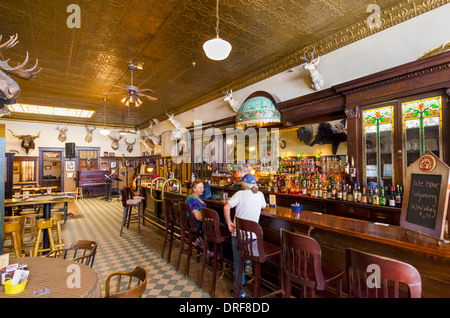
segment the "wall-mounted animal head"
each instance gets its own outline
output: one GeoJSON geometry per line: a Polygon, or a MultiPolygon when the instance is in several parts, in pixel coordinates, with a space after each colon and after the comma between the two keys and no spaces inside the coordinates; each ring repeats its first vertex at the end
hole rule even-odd
{"type": "Polygon", "coordinates": [[[130,154],[133,150],[133,147],[136,142],[136,138],[134,138],[134,142],[131,143],[127,142],[126,138],[125,137],[125,142],[127,146],[127,150],[130,154]]]}
{"type": "Polygon", "coordinates": [[[159,144],[161,139],[161,136],[157,136],[153,134],[153,125],[152,122],[148,128],[149,130],[150,128],[150,132],[146,130],[144,130],[145,136],[141,136],[140,140],[147,148],[154,149],[154,146],[159,144]]]}
{"type": "Polygon", "coordinates": [[[14,137],[18,138],[18,139],[22,140],[21,145],[21,147],[25,149],[26,150],[26,154],[28,154],[30,150],[34,150],[35,149],[35,145],[34,140],[40,136],[40,131],[37,136],[27,135],[16,135],[9,129],[8,129],[14,137]]]}
{"type": "Polygon", "coordinates": [[[311,87],[316,90],[320,90],[323,86],[324,84],[324,80],[322,75],[318,70],[318,65],[320,62],[320,55],[316,58],[314,58],[315,49],[315,45],[311,54],[309,51],[305,51],[303,56],[302,59],[306,61],[306,64],[304,65],[304,69],[308,70],[310,74],[312,82],[311,87]],[[306,53],[309,53],[310,57],[311,58],[306,58],[306,53]]]}
{"type": "Polygon", "coordinates": [[[320,123],[317,128],[317,132],[313,139],[313,125],[299,127],[297,131],[297,137],[299,140],[312,147],[317,144],[332,144],[332,151],[333,155],[335,155],[341,142],[347,141],[346,124],[346,119],[344,119],[335,123],[320,123]]]}
{"type": "Polygon", "coordinates": [[[66,133],[68,130],[68,128],[66,127],[60,128],[60,126],[56,127],[57,130],[59,130],[59,134],[58,139],[60,142],[65,142],[67,138],[66,133]]]}
{"type": "MultiPolygon", "coordinates": [[[[29,57],[27,51],[25,61],[15,67],[8,66],[9,59],[5,60],[0,60],[0,105],[2,109],[7,104],[14,104],[18,95],[20,94],[20,89],[19,85],[15,82],[11,76],[17,77],[22,79],[29,80],[36,76],[36,74],[40,72],[41,69],[35,71],[38,64],[38,60],[36,60],[36,64],[31,69],[26,69],[26,65],[29,57]]],[[[17,34],[14,36],[10,36],[10,39],[4,43],[0,45],[0,52],[8,49],[14,47],[18,42],[17,40],[18,36],[17,34]]],[[[0,34],[0,42],[2,37],[0,34]]]]}
{"type": "Polygon", "coordinates": [[[119,147],[119,141],[125,136],[121,135],[118,137],[116,137],[109,135],[108,136],[112,141],[111,147],[113,150],[117,150],[119,147]]]}
{"type": "Polygon", "coordinates": [[[233,111],[237,113],[238,112],[240,107],[238,102],[237,101],[233,99],[232,94],[233,93],[232,90],[227,87],[227,91],[224,91],[222,88],[222,91],[225,97],[224,96],[224,101],[229,102],[229,104],[233,110],[233,111]]]}
{"type": "Polygon", "coordinates": [[[94,126],[86,126],[87,134],[85,138],[85,141],[89,143],[92,142],[92,132],[97,128],[94,126]]]}

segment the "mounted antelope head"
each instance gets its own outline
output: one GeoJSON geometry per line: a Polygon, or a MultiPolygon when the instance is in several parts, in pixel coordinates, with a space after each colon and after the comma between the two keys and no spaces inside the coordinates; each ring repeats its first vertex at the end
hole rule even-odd
{"type": "Polygon", "coordinates": [[[61,128],[60,127],[59,125],[56,129],[59,130],[59,134],[58,139],[60,142],[65,142],[67,138],[66,133],[68,130],[69,129],[65,127],[61,128]]]}
{"type": "Polygon", "coordinates": [[[125,137],[125,142],[127,146],[127,150],[130,154],[133,150],[133,147],[136,142],[136,138],[134,138],[134,142],[132,143],[127,142],[126,138],[125,137]]]}
{"type": "MultiPolygon", "coordinates": [[[[38,60],[36,60],[36,64],[31,69],[26,69],[26,65],[29,57],[27,51],[25,61],[15,67],[8,66],[9,59],[5,60],[0,60],[0,105],[2,108],[7,104],[14,104],[18,95],[20,94],[20,88],[18,84],[13,80],[11,76],[17,77],[22,79],[29,80],[35,77],[37,73],[39,73],[41,69],[34,71],[37,67],[38,63],[38,60]]],[[[17,34],[14,36],[10,36],[10,39],[4,43],[0,45],[0,53],[3,51],[13,47],[19,42],[17,40],[18,36],[17,34]]],[[[0,42],[2,37],[0,34],[0,42]]]]}
{"type": "Polygon", "coordinates": [[[37,136],[27,135],[16,135],[9,129],[8,129],[14,137],[18,138],[18,139],[22,140],[21,147],[22,147],[26,150],[26,154],[28,154],[30,150],[31,149],[35,150],[35,145],[34,140],[40,136],[40,131],[37,136]]]}
{"type": "Polygon", "coordinates": [[[233,99],[232,94],[233,92],[227,86],[227,91],[225,92],[222,88],[222,91],[225,97],[224,96],[224,101],[230,102],[229,103],[229,104],[233,110],[233,111],[237,113],[240,107],[238,102],[237,101],[233,99]]]}
{"type": "Polygon", "coordinates": [[[315,49],[315,45],[311,54],[309,51],[305,51],[303,56],[302,59],[306,61],[306,64],[304,65],[304,69],[308,70],[310,74],[312,81],[312,85],[311,83],[312,88],[316,90],[320,90],[323,87],[324,81],[322,74],[318,71],[318,67],[317,67],[320,61],[320,55],[316,58],[314,58],[315,49]],[[309,53],[310,57],[309,60],[306,56],[306,53],[309,53]]]}
{"type": "Polygon", "coordinates": [[[108,135],[108,136],[112,141],[111,147],[113,150],[117,150],[119,148],[119,144],[118,144],[120,140],[125,136],[121,135],[118,137],[113,137],[115,136],[108,135]]]}
{"type": "Polygon", "coordinates": [[[97,128],[94,126],[86,126],[87,134],[85,138],[85,141],[89,143],[92,142],[92,132],[97,128]]]}

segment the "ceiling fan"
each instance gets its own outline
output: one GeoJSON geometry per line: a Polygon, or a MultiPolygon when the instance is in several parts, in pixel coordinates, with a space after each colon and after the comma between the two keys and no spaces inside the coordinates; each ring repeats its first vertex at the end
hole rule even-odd
{"type": "MultiPolygon", "coordinates": [[[[133,62],[129,62],[128,68],[130,69],[131,75],[131,85],[125,86],[124,88],[116,85],[113,87],[118,87],[125,90],[128,95],[123,98],[120,102],[129,107],[139,107],[143,102],[138,97],[145,97],[152,101],[159,100],[156,98],[143,93],[146,92],[154,92],[148,88],[144,89],[140,89],[133,85],[133,72],[136,68],[138,69],[142,69],[142,65],[136,64],[133,62]]],[[[116,92],[112,93],[108,93],[108,95],[113,94],[122,94],[125,92],[116,92]]]]}
{"type": "Polygon", "coordinates": [[[126,116],[122,115],[122,130],[119,130],[119,134],[121,135],[125,135],[129,133],[130,134],[134,134],[138,133],[136,131],[128,130],[124,128],[124,121],[125,117],[126,116]]]}

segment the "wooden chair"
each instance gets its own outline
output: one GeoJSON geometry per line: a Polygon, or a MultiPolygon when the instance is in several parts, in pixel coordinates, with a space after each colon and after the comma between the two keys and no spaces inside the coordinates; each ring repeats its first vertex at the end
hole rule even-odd
{"type": "Polygon", "coordinates": [[[105,298],[141,298],[147,287],[147,271],[141,267],[137,266],[132,272],[119,271],[111,274],[107,277],[105,284],[105,298]],[[112,290],[113,285],[111,280],[115,277],[117,277],[117,282],[115,279],[115,291],[110,293],[110,289],[112,290]],[[122,284],[122,276],[130,277],[127,284],[122,284]],[[132,288],[133,278],[135,278],[135,282],[136,286],[132,288]]]}
{"type": "Polygon", "coordinates": [[[55,245],[56,249],[62,249],[64,245],[64,241],[62,237],[62,233],[61,222],[63,220],[64,216],[64,212],[52,212],[51,215],[56,232],[56,241],[55,245]]]}
{"type": "MultiPolygon", "coordinates": [[[[255,298],[261,298],[261,281],[273,291],[263,297],[271,297],[281,293],[282,288],[271,283],[261,278],[260,264],[265,263],[268,259],[279,263],[279,258],[281,251],[280,247],[263,240],[263,231],[261,226],[256,222],[235,217],[236,227],[236,234],[237,246],[240,256],[237,283],[235,287],[235,297],[239,297],[242,286],[241,285],[245,259],[253,261],[254,273],[253,278],[249,281],[245,283],[244,287],[253,283],[253,289],[252,296],[255,298]]],[[[280,277],[280,284],[282,281],[280,277]]]]}
{"type": "Polygon", "coordinates": [[[163,246],[161,257],[165,258],[164,257],[165,252],[166,244],[169,243],[169,249],[168,253],[167,260],[170,264],[170,262],[175,230],[175,226],[177,222],[175,212],[175,205],[173,201],[167,198],[164,198],[164,202],[165,224],[165,230],[163,246]]]}
{"type": "MultiPolygon", "coordinates": [[[[181,229],[180,246],[177,265],[176,269],[178,271],[180,266],[182,254],[184,253],[187,255],[185,271],[184,275],[188,278],[190,266],[190,260],[192,256],[192,251],[194,239],[198,237],[198,231],[194,224],[194,219],[195,217],[191,210],[189,204],[180,201],[180,217],[181,229]],[[187,249],[185,246],[187,238],[187,249]]],[[[200,254],[199,249],[197,246],[197,256],[201,255],[200,254]]]]}
{"type": "Polygon", "coordinates": [[[37,257],[39,253],[55,250],[56,248],[54,243],[52,231],[53,222],[54,221],[50,218],[46,219],[41,219],[37,221],[37,227],[38,231],[36,237],[32,250],[30,253],[30,256],[37,257]],[[47,230],[49,239],[49,244],[50,244],[49,248],[44,249],[39,247],[42,243],[41,244],[41,239],[43,239],[43,233],[46,229],[47,230]]]}
{"type": "Polygon", "coordinates": [[[358,298],[399,298],[403,297],[416,298],[421,298],[421,289],[422,291],[421,277],[416,268],[409,264],[397,260],[363,252],[353,249],[346,249],[346,265],[349,297],[358,298]],[[405,285],[403,291],[399,286],[405,285]]]}
{"type": "Polygon", "coordinates": [[[285,291],[285,297],[290,299],[291,293],[292,282],[299,284],[303,287],[303,297],[315,297],[315,290],[323,291],[327,287],[335,284],[337,297],[341,297],[342,289],[342,280],[344,272],[336,267],[322,263],[321,258],[322,254],[320,245],[317,241],[310,237],[294,233],[281,229],[281,242],[282,246],[281,263],[281,268],[283,271],[283,275],[285,291]]]}
{"type": "Polygon", "coordinates": [[[199,282],[199,287],[202,288],[204,273],[206,267],[212,271],[211,296],[213,298],[215,294],[216,278],[218,273],[221,273],[232,269],[232,267],[226,268],[223,256],[223,248],[222,243],[231,236],[227,228],[220,226],[220,221],[218,213],[214,210],[207,208],[201,208],[202,220],[202,227],[204,235],[204,245],[200,279],[199,282]],[[211,242],[213,245],[213,256],[210,265],[207,261],[208,257],[207,254],[211,242]]]}
{"type": "MultiPolygon", "coordinates": [[[[122,205],[124,209],[123,214],[123,218],[120,232],[120,236],[122,236],[123,228],[125,226],[129,228],[130,223],[138,223],[138,233],[140,234],[141,211],[141,200],[137,199],[129,199],[129,193],[126,188],[123,189],[121,189],[121,197],[122,205]],[[137,212],[133,213],[133,207],[137,208],[137,212]]],[[[143,219],[143,214],[142,217],[143,219]]]]}
{"type": "Polygon", "coordinates": [[[21,233],[21,224],[17,221],[13,221],[15,222],[5,222],[4,225],[4,238],[9,234],[10,234],[12,238],[11,240],[14,247],[15,257],[20,257],[25,256],[22,254],[21,233]]]}
{"type": "Polygon", "coordinates": [[[61,257],[64,259],[71,260],[90,266],[92,268],[94,263],[98,245],[95,241],[85,240],[80,240],[72,242],[70,248],[64,249],[57,249],[50,252],[45,256],[54,258],[61,257]]]}

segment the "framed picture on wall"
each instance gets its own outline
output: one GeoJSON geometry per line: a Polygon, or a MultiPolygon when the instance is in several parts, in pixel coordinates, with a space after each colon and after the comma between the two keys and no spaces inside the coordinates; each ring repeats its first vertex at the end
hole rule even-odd
{"type": "Polygon", "coordinates": [[[75,171],[75,161],[65,161],[65,167],[66,171],[75,171]]]}
{"type": "Polygon", "coordinates": [[[111,161],[110,164],[110,168],[115,169],[117,166],[117,162],[115,161],[111,161]]]}

